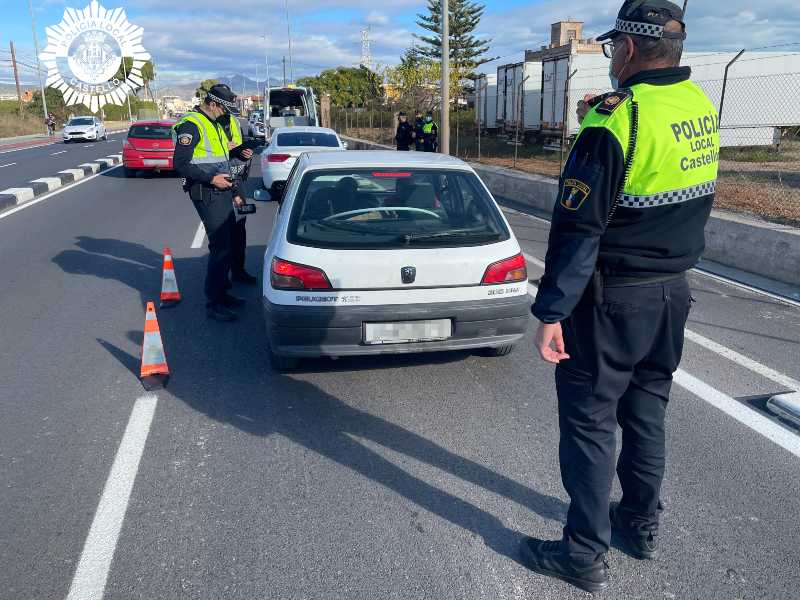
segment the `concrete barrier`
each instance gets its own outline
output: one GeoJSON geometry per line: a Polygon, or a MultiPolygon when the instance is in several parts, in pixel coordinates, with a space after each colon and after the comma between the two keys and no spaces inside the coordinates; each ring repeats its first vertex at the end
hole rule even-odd
{"type": "MultiPolygon", "coordinates": [[[[771,223],[744,215],[714,210],[706,228],[706,248],[703,258],[725,266],[794,286],[800,286],[800,229],[790,226],[771,223]]],[[[544,213],[551,213],[555,203],[558,186],[557,180],[501,167],[472,163],[470,164],[484,181],[492,194],[544,213]]],[[[363,140],[343,137],[352,150],[390,149],[394,148],[363,140]]]]}

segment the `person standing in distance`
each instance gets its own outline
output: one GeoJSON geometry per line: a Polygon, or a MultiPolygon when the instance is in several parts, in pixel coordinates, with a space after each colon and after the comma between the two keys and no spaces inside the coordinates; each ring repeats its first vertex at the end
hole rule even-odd
{"type": "Polygon", "coordinates": [[[527,537],[521,544],[522,559],[532,571],[562,579],[592,593],[608,586],[608,574],[604,558],[612,538],[631,556],[643,560],[656,556],[661,490],[665,466],[665,416],[673,375],[681,359],[685,325],[692,301],[685,273],[696,264],[704,248],[704,230],[713,203],[718,167],[719,152],[701,148],[719,148],[718,116],[715,107],[700,88],[690,81],[691,69],[679,66],[685,37],[682,9],[667,0],[628,0],[622,6],[614,29],[602,36],[615,91],[593,99],[562,174],[550,232],[545,271],[532,311],[540,322],[535,340],[541,359],[554,364],[560,427],[559,457],[563,484],[571,499],[562,539],[550,542],[527,537]],[[609,504],[614,471],[617,423],[622,428],[622,449],[615,466],[622,488],[621,502],[609,504]],[[707,144],[693,144],[700,135],[707,144]]]}
{"type": "Polygon", "coordinates": [[[416,151],[423,151],[423,134],[424,120],[422,114],[419,110],[415,110],[414,135],[414,142],[416,151]]]}
{"type": "Polygon", "coordinates": [[[252,149],[242,147],[243,138],[241,132],[241,127],[237,117],[229,113],[224,113],[218,120],[227,137],[230,156],[231,174],[234,181],[233,196],[235,223],[232,228],[231,249],[231,277],[233,281],[250,285],[255,285],[259,279],[246,271],[245,264],[247,239],[246,234],[246,216],[237,214],[235,209],[245,203],[241,195],[244,191],[244,185],[249,173],[250,161],[253,155],[252,149]]]}
{"type": "Polygon", "coordinates": [[[183,190],[188,193],[205,228],[209,243],[209,255],[205,285],[205,292],[207,299],[207,317],[219,321],[234,321],[237,315],[230,309],[242,306],[244,301],[228,294],[230,261],[231,231],[234,221],[232,183],[231,179],[227,136],[217,121],[220,116],[235,107],[236,97],[227,85],[217,84],[210,89],[200,105],[186,115],[173,126],[176,136],[176,144],[173,161],[175,170],[184,178],[183,190]]]}
{"type": "Polygon", "coordinates": [[[404,112],[400,112],[398,116],[398,124],[395,138],[398,151],[409,151],[411,143],[414,139],[414,128],[408,121],[406,114],[404,112]]]}
{"type": "Polygon", "coordinates": [[[425,118],[422,130],[423,151],[428,152],[436,152],[438,147],[438,125],[434,122],[432,113],[428,112],[425,118]]]}

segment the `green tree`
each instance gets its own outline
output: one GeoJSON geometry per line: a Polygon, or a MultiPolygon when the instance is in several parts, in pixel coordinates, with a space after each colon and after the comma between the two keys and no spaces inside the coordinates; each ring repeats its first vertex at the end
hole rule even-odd
{"type": "MultiPolygon", "coordinates": [[[[141,68],[142,78],[144,82],[143,86],[146,91],[148,96],[152,99],[153,95],[149,85],[155,78],[155,73],[153,61],[147,60],[141,68]]],[[[133,57],[123,57],[120,66],[114,76],[114,77],[120,81],[124,81],[126,77],[126,74],[130,74],[133,64],[133,57]]],[[[134,91],[134,95],[138,97],[138,90],[134,91]]]]}
{"type": "MultiPolygon", "coordinates": [[[[485,6],[470,0],[449,0],[449,58],[451,66],[451,87],[454,81],[463,92],[471,88],[469,82],[475,78],[475,72],[478,67],[494,59],[487,56],[491,40],[478,38],[474,34],[484,13],[485,6]]],[[[416,38],[423,42],[422,46],[414,49],[420,56],[432,60],[440,61],[442,56],[442,33],[441,2],[437,0],[428,0],[428,14],[417,14],[417,25],[431,34],[415,35],[416,38]]]]}
{"type": "Polygon", "coordinates": [[[218,84],[220,82],[215,79],[207,79],[202,82],[196,90],[195,96],[201,100],[204,99],[207,93],[213,86],[218,84]]]}
{"type": "Polygon", "coordinates": [[[423,111],[433,110],[439,97],[439,89],[441,74],[441,64],[431,59],[420,56],[413,48],[409,48],[403,55],[399,64],[395,67],[387,69],[388,93],[390,100],[398,99],[398,103],[404,108],[423,111]]]}
{"type": "Polygon", "coordinates": [[[343,107],[364,106],[369,103],[383,99],[383,77],[377,73],[363,66],[358,67],[340,67],[322,71],[319,75],[298,80],[298,85],[314,88],[317,97],[323,94],[330,94],[332,105],[343,107]]]}

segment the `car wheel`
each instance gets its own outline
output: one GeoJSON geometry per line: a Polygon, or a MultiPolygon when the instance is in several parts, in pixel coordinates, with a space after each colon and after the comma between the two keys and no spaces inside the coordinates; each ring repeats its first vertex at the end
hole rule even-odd
{"type": "Polygon", "coordinates": [[[269,356],[271,367],[278,372],[285,372],[295,370],[299,367],[301,358],[293,357],[275,354],[270,348],[269,352],[269,356]]]}
{"type": "Polygon", "coordinates": [[[124,172],[124,176],[127,178],[134,178],[136,175],[136,170],[132,169],[128,167],[123,167],[124,172]]]}
{"type": "Polygon", "coordinates": [[[65,144],[67,144],[71,141],[67,139],[64,139],[63,142],[65,144]]]}
{"type": "Polygon", "coordinates": [[[509,355],[514,350],[514,345],[510,344],[497,347],[487,348],[484,351],[484,355],[492,357],[501,357],[509,355]]]}

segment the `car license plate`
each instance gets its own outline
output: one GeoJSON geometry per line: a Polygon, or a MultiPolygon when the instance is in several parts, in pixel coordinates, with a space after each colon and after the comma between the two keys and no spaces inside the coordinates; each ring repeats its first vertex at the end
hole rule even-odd
{"type": "Polygon", "coordinates": [[[145,166],[168,166],[169,162],[168,159],[144,159],[143,162],[145,166]]]}
{"type": "Polygon", "coordinates": [[[399,322],[371,323],[364,323],[364,344],[395,344],[446,340],[452,336],[452,322],[449,318],[440,320],[434,320],[399,322]]]}

